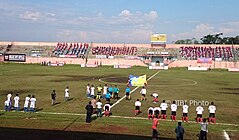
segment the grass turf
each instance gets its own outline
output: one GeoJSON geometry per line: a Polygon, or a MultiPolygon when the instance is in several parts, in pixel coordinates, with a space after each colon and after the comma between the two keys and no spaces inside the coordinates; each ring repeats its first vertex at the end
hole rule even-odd
{"type": "MultiPolygon", "coordinates": [[[[89,100],[86,97],[86,87],[87,83],[94,84],[96,88],[99,84],[104,85],[104,83],[99,82],[99,79],[109,84],[117,84],[120,89],[120,97],[124,95],[125,84],[129,74],[140,75],[147,74],[148,78],[158,71],[151,70],[141,67],[134,67],[130,69],[113,69],[112,67],[90,68],[81,68],[77,65],[66,65],[63,67],[50,67],[33,64],[2,63],[0,66],[0,75],[1,79],[0,90],[0,101],[3,105],[5,99],[8,92],[12,91],[14,97],[16,93],[20,93],[20,105],[23,105],[25,96],[29,94],[37,96],[37,107],[40,111],[51,112],[85,113],[85,106],[89,100]],[[69,85],[72,100],[65,102],[63,101],[64,95],[64,88],[69,85]],[[58,104],[52,107],[50,95],[54,88],[57,92],[57,100],[58,104]]],[[[189,106],[189,118],[192,122],[196,115],[195,110],[196,106],[199,101],[209,102],[213,101],[217,107],[217,122],[230,123],[234,123],[238,124],[239,104],[238,100],[239,92],[238,81],[239,73],[232,73],[225,70],[215,70],[202,72],[196,71],[187,71],[186,68],[177,68],[166,71],[161,71],[148,82],[147,91],[147,101],[143,101],[141,109],[143,113],[140,114],[139,117],[147,117],[147,110],[149,106],[155,106],[160,104],[153,104],[150,94],[156,91],[159,95],[159,100],[175,101],[187,100],[189,106]]],[[[130,134],[148,136],[151,134],[151,120],[136,120],[117,118],[101,118],[93,121],[91,125],[86,125],[84,122],[85,116],[79,116],[60,115],[38,114],[29,114],[10,112],[0,115],[0,127],[34,128],[45,129],[75,131],[97,132],[110,133],[130,134]],[[30,122],[33,125],[24,125],[30,122]]],[[[134,101],[140,97],[139,88],[131,95],[132,101],[123,100],[112,109],[113,115],[124,116],[134,116],[133,112],[134,108],[134,101]]],[[[239,130],[238,126],[210,125],[209,132],[211,138],[221,139],[222,130],[239,130]]],[[[174,129],[176,122],[166,122],[160,121],[159,130],[164,137],[175,138],[174,129]]],[[[199,130],[198,124],[188,124],[184,124],[186,131],[186,138],[194,140],[199,130]]],[[[180,119],[182,109],[179,105],[176,118],[180,119]]],[[[204,106],[204,117],[208,116],[207,106],[204,106]]],[[[229,132],[234,137],[238,137],[238,132],[229,132]]],[[[170,111],[168,109],[168,119],[170,111]]]]}

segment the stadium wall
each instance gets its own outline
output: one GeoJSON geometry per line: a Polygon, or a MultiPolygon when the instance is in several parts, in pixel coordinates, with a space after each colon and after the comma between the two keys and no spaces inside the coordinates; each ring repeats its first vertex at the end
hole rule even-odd
{"type": "Polygon", "coordinates": [[[176,67],[202,67],[213,68],[211,69],[216,68],[222,69],[231,68],[237,68],[239,67],[239,63],[237,62],[231,62],[223,61],[219,62],[213,61],[212,64],[204,63],[197,63],[197,60],[178,60],[176,61],[175,61],[169,64],[169,68],[176,67]]]}
{"type": "MultiPolygon", "coordinates": [[[[64,58],[46,57],[27,57],[26,62],[27,63],[38,63],[47,62],[51,61],[53,63],[57,62],[61,62],[65,64],[77,64],[82,65],[80,64],[85,64],[86,60],[85,59],[77,58],[64,58]]],[[[95,64],[110,65],[122,65],[139,66],[147,66],[146,64],[139,60],[135,60],[117,59],[88,59],[87,62],[87,64],[95,64]]]]}

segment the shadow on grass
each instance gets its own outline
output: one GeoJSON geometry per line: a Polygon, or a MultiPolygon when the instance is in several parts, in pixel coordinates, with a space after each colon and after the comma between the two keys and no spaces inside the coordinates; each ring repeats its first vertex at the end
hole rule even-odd
{"type": "Polygon", "coordinates": [[[52,105],[53,106],[57,106],[55,105],[61,104],[61,102],[57,102],[52,105]]]}
{"type": "Polygon", "coordinates": [[[70,98],[64,102],[68,102],[72,100],[73,100],[73,98],[70,98]]]}
{"type": "MultiPolygon", "coordinates": [[[[35,112],[42,111],[44,109],[42,108],[37,108],[36,107],[35,112]]],[[[18,111],[24,111],[24,108],[22,108],[18,111]]],[[[26,112],[31,112],[29,108],[28,107],[28,111],[26,112]]],[[[13,108],[11,111],[15,111],[13,108]]]]}
{"type": "Polygon", "coordinates": [[[35,112],[42,111],[44,109],[42,108],[36,108],[35,112]]]}
{"type": "MultiPolygon", "coordinates": [[[[34,140],[32,139],[39,140],[123,140],[149,140],[152,138],[148,136],[146,136],[128,135],[120,134],[99,133],[91,132],[81,132],[71,131],[51,130],[29,129],[19,128],[12,128],[0,127],[0,136],[1,140],[34,140]]],[[[160,140],[172,140],[174,139],[160,137],[160,140]]]]}

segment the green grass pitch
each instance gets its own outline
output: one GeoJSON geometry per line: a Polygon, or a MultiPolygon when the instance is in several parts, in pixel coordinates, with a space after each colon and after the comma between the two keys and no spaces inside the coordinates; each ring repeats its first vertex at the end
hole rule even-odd
{"type": "MultiPolygon", "coordinates": [[[[114,117],[113,116],[135,117],[133,112],[135,100],[141,97],[139,93],[141,87],[131,94],[131,101],[123,100],[112,108],[112,117],[106,118],[104,117],[95,119],[91,124],[85,124],[85,116],[79,115],[55,114],[43,114],[40,112],[70,113],[81,114],[85,114],[85,105],[90,101],[86,96],[86,86],[88,83],[97,87],[100,83],[103,87],[105,83],[113,85],[117,84],[120,90],[119,96],[123,98],[126,84],[129,74],[138,75],[146,74],[148,78],[157,72],[157,70],[150,70],[144,67],[135,67],[128,69],[115,69],[109,66],[97,68],[82,68],[78,65],[66,65],[62,67],[54,67],[42,66],[35,64],[0,63],[0,101],[3,111],[7,93],[13,91],[13,98],[17,92],[20,96],[20,105],[23,107],[24,99],[28,94],[36,96],[37,101],[36,106],[39,111],[35,114],[16,112],[0,112],[0,127],[22,128],[56,130],[93,132],[106,133],[113,133],[126,135],[151,136],[151,120],[143,119],[134,119],[114,117]],[[54,88],[57,93],[57,105],[51,107],[51,93],[54,88]],[[64,103],[64,90],[67,85],[70,89],[70,97],[73,99],[64,103]],[[25,125],[29,123],[32,125],[25,125]]],[[[213,101],[217,108],[216,115],[218,123],[235,124],[237,125],[220,125],[222,124],[209,125],[209,139],[222,139],[223,130],[234,130],[229,133],[230,137],[237,139],[239,136],[239,122],[239,73],[235,73],[217,69],[209,71],[187,71],[186,68],[176,68],[165,71],[161,71],[154,77],[148,81],[147,90],[146,101],[142,101],[141,114],[136,117],[147,118],[147,110],[149,106],[155,106],[160,104],[154,104],[150,95],[154,92],[158,93],[160,102],[164,99],[168,101],[187,101],[189,105],[189,121],[195,121],[196,113],[195,111],[197,103],[202,102],[206,105],[213,101]]],[[[175,138],[174,129],[178,122],[160,121],[158,128],[163,138],[175,138]]],[[[186,139],[197,139],[196,135],[200,130],[199,124],[191,123],[182,123],[186,131],[185,136],[186,139]]],[[[182,107],[178,106],[177,119],[181,118],[182,107]]],[[[203,116],[208,118],[208,107],[204,106],[204,111],[203,116]]],[[[167,112],[168,120],[170,117],[170,109],[167,112]]],[[[117,102],[113,99],[112,103],[117,102]]],[[[131,90],[135,88],[131,86],[131,90]]]]}

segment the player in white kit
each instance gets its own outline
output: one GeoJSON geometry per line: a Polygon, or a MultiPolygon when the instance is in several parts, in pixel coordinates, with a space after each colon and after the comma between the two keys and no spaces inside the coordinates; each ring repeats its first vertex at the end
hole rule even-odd
{"type": "Polygon", "coordinates": [[[31,112],[35,112],[35,108],[36,104],[35,106],[36,102],[36,99],[34,95],[32,95],[32,98],[30,100],[30,110],[31,112]]]}
{"type": "Polygon", "coordinates": [[[197,114],[197,118],[196,119],[197,123],[200,122],[202,122],[202,114],[204,110],[200,103],[199,104],[199,105],[196,109],[197,114]]]}
{"type": "Polygon", "coordinates": [[[176,121],[176,116],[177,106],[175,101],[174,100],[172,105],[171,103],[171,119],[172,121],[176,121]]]}
{"type": "Polygon", "coordinates": [[[166,104],[164,99],[163,101],[160,105],[161,111],[162,119],[166,120],[167,114],[166,116],[166,111],[168,107],[167,102],[166,104]]]}
{"type": "Polygon", "coordinates": [[[16,112],[19,111],[19,99],[20,99],[17,93],[16,96],[14,98],[14,108],[16,112]]]}
{"type": "Polygon", "coordinates": [[[153,107],[149,107],[148,112],[148,119],[152,118],[153,120],[154,116],[154,108],[153,107]]]}
{"type": "Polygon", "coordinates": [[[139,114],[140,112],[141,103],[138,98],[135,103],[135,116],[139,114]]]}
{"type": "Polygon", "coordinates": [[[213,102],[210,103],[212,104],[208,107],[209,113],[209,123],[213,122],[215,125],[216,121],[215,112],[216,112],[216,108],[213,102]]]}
{"type": "Polygon", "coordinates": [[[25,98],[24,107],[24,112],[28,112],[28,110],[30,99],[30,95],[29,95],[25,98]]]}
{"type": "Polygon", "coordinates": [[[182,108],[183,110],[183,114],[182,119],[183,123],[184,121],[188,122],[188,110],[189,106],[185,103],[187,102],[185,102],[182,108]]]}

